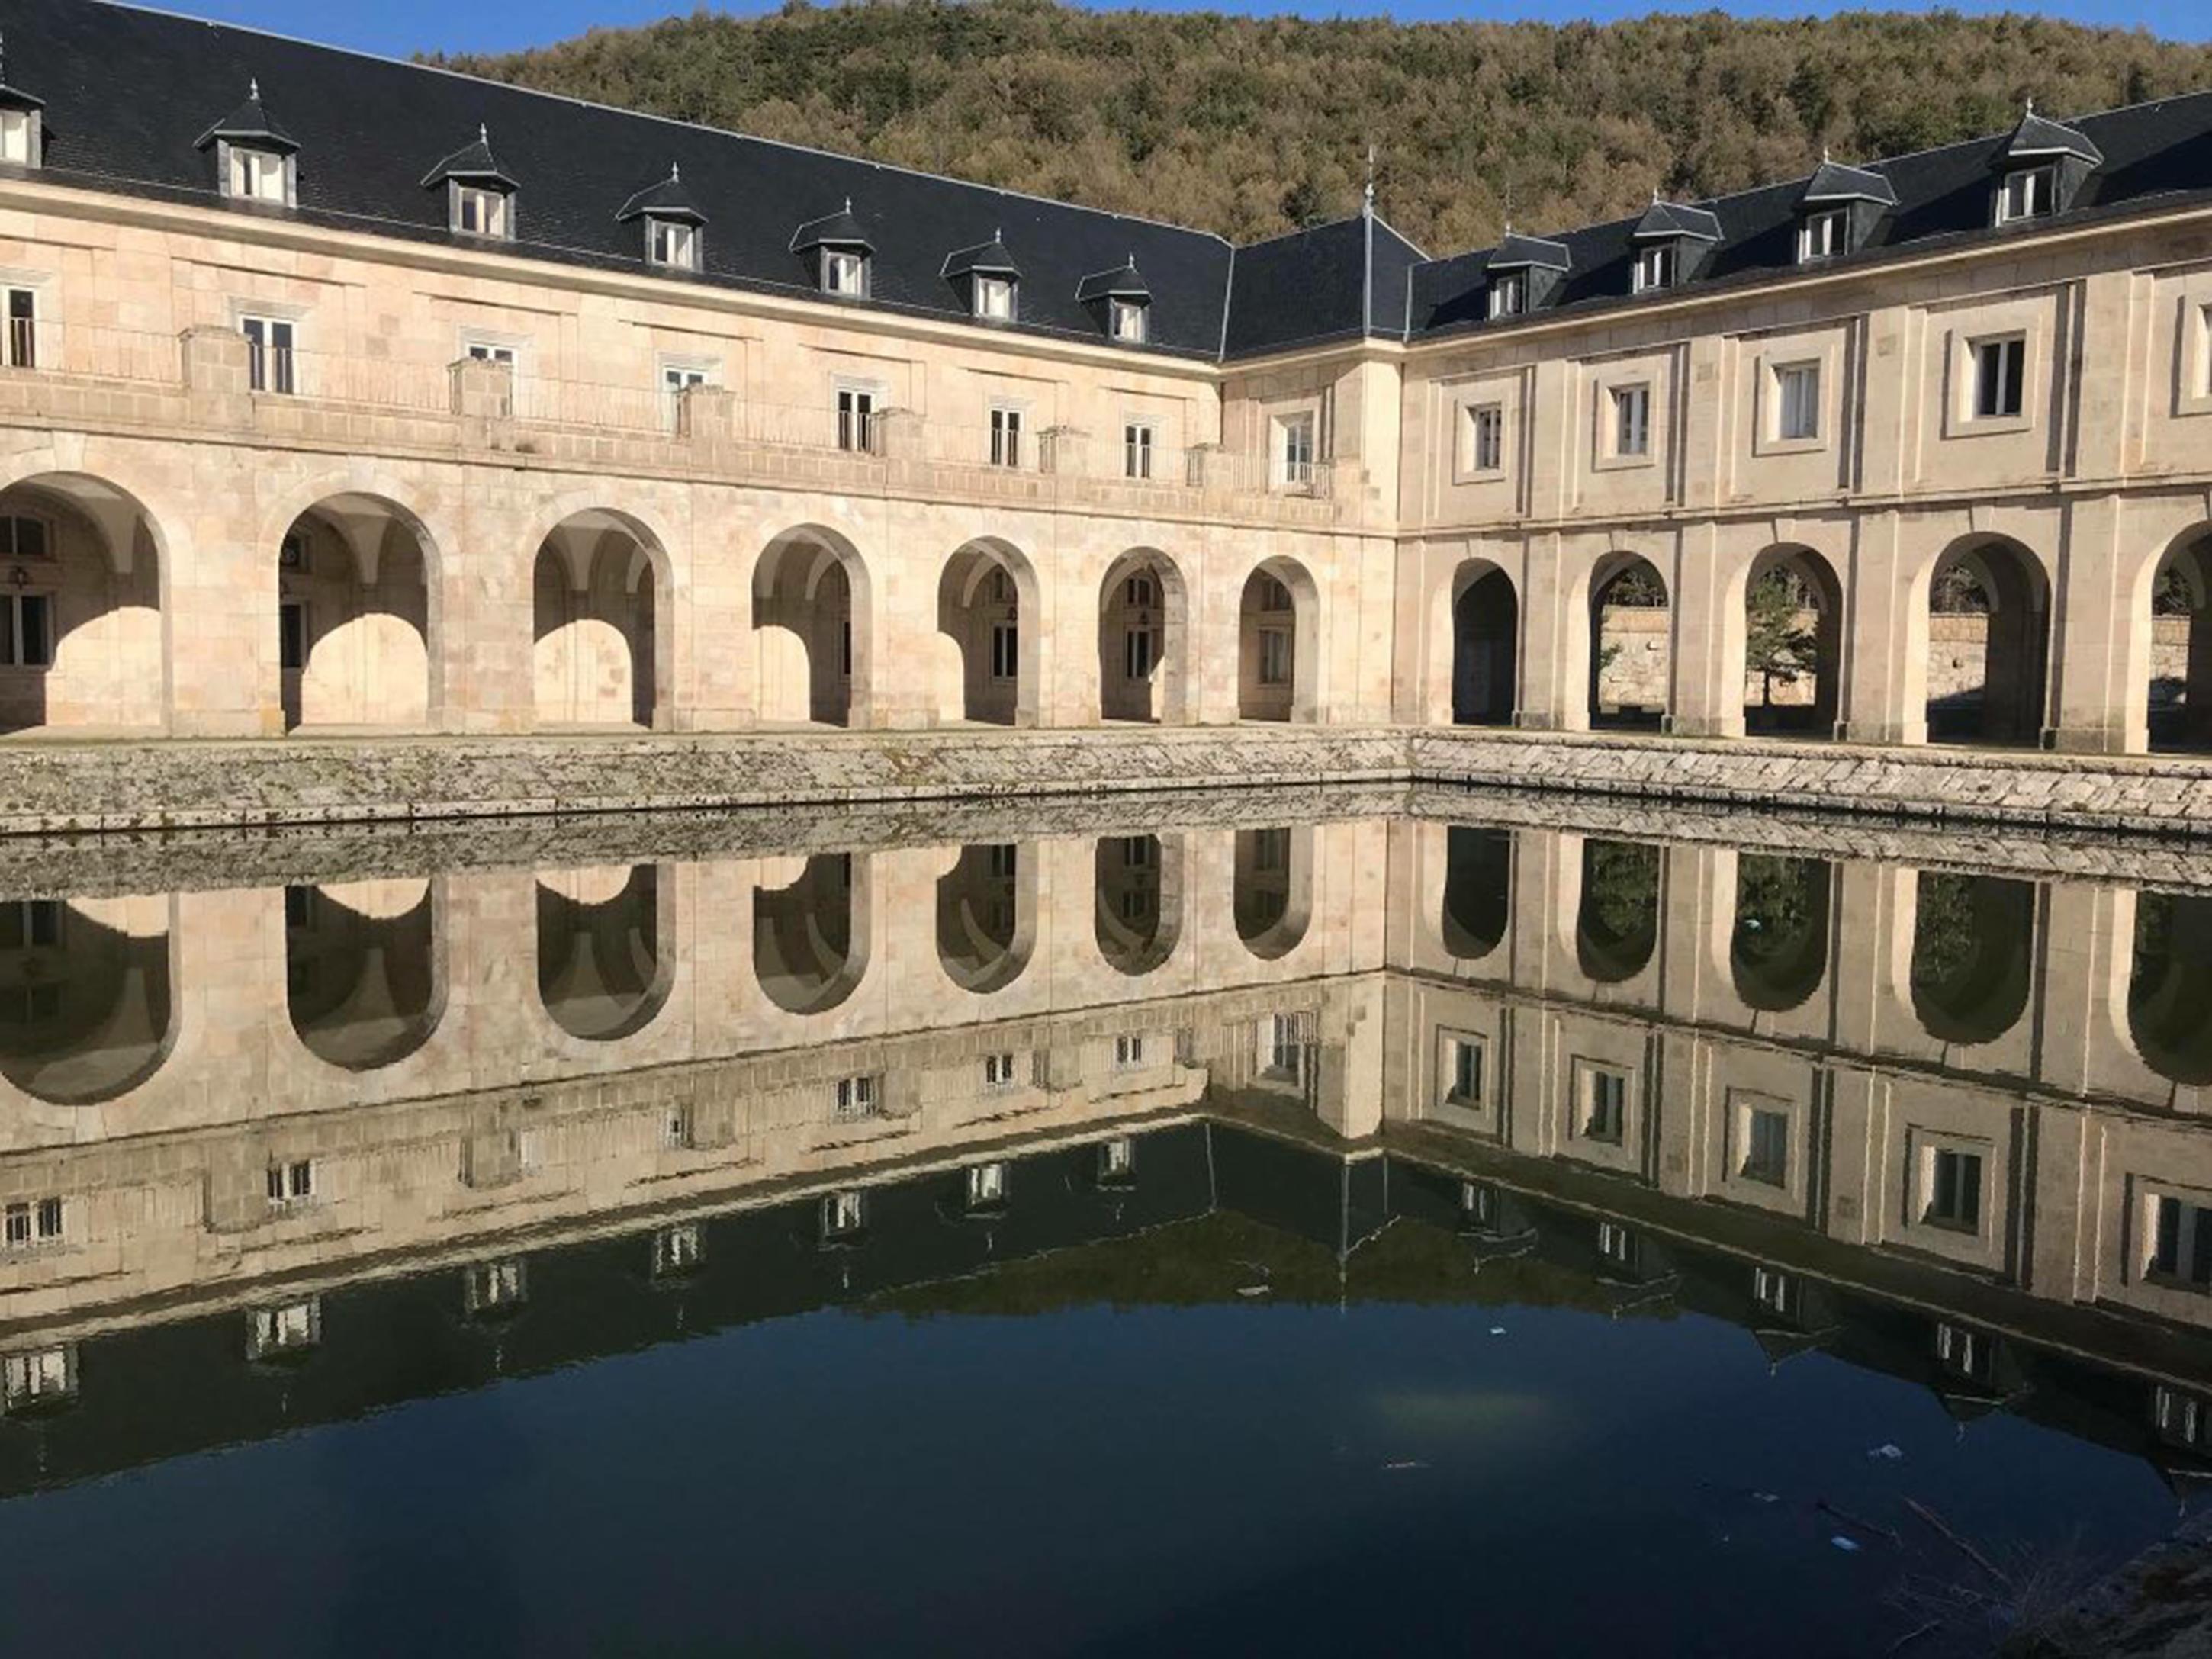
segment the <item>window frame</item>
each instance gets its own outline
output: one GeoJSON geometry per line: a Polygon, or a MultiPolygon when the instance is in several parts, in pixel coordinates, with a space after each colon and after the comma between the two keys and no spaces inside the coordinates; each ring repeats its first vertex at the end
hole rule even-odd
{"type": "Polygon", "coordinates": [[[448,180],[449,228],[453,233],[488,240],[515,240],[515,193],[483,182],[471,182],[456,179],[448,180]],[[482,222],[473,227],[467,222],[472,209],[480,210],[476,215],[482,222]]]}
{"type": "Polygon", "coordinates": [[[0,337],[0,367],[33,372],[40,367],[39,340],[42,305],[39,284],[17,280],[0,283],[0,315],[5,315],[5,337],[0,337]]]}
{"type": "Polygon", "coordinates": [[[2060,164],[2054,160],[2008,171],[1999,183],[1996,193],[1994,223],[1998,226],[2052,217],[2057,214],[2060,164]]]}
{"type": "Polygon", "coordinates": [[[1285,491],[1310,490],[1316,477],[1319,424],[1317,410],[1305,409],[1284,412],[1273,416],[1271,482],[1276,489],[1285,491]]]}
{"type": "Polygon", "coordinates": [[[687,220],[664,216],[647,215],[645,218],[646,263],[653,269],[696,272],[703,268],[703,239],[701,227],[687,220]]]}
{"type": "Polygon", "coordinates": [[[1147,343],[1149,336],[1148,319],[1149,307],[1146,302],[1109,295],[1107,302],[1108,335],[1116,343],[1135,345],[1147,343]]]}
{"type": "Polygon", "coordinates": [[[13,108],[0,111],[0,164],[35,169],[41,164],[40,151],[42,121],[37,110],[13,108]]]}
{"type": "Polygon", "coordinates": [[[1814,264],[1839,258],[1851,252],[1850,240],[1851,210],[1846,206],[1820,209],[1807,214],[1799,226],[1797,239],[1797,263],[1801,265],[1814,264]]]}
{"type": "Polygon", "coordinates": [[[988,434],[988,464],[995,468],[1017,471],[1024,470],[1023,454],[1026,411],[1020,404],[994,400],[988,409],[987,422],[988,434]]]}
{"type": "Polygon", "coordinates": [[[834,387],[833,405],[836,419],[836,447],[842,453],[874,456],[878,453],[880,387],[851,383],[839,383],[834,387]]]}
{"type": "Polygon", "coordinates": [[[298,356],[300,350],[301,319],[265,309],[240,308],[236,316],[236,327],[247,341],[248,392],[258,395],[299,396],[298,356]]]}
{"type": "Polygon", "coordinates": [[[1154,479],[1153,459],[1157,441],[1157,430],[1154,422],[1129,416],[1123,421],[1123,477],[1126,481],[1148,483],[1154,479]]]}
{"type": "Polygon", "coordinates": [[[1967,434],[2020,430],[2033,426],[2031,389],[2035,367],[2031,347],[2031,332],[2024,328],[1966,337],[1963,343],[1964,384],[1959,425],[1967,434]],[[2010,362],[2001,368],[1993,389],[1988,377],[1992,361],[2001,361],[2000,355],[2010,362]]]}
{"type": "Polygon", "coordinates": [[[1680,250],[1676,242],[1669,240],[1650,242],[1638,249],[1634,264],[1632,293],[1639,295],[1672,289],[1679,286],[1680,250]]]}
{"type": "Polygon", "coordinates": [[[1528,313],[1528,274],[1525,270],[1498,273],[1490,279],[1486,297],[1486,317],[1491,321],[1512,320],[1528,313]]]}
{"type": "Polygon", "coordinates": [[[1779,360],[1768,365],[1767,385],[1770,407],[1765,425],[1767,449],[1773,453],[1826,447],[1826,362],[1818,356],[1779,360]],[[1791,430],[1792,382],[1809,382],[1810,389],[1804,412],[1809,415],[1809,429],[1791,430]]]}
{"type": "Polygon", "coordinates": [[[971,310],[975,319],[990,323],[1010,324],[1018,319],[1018,283],[1015,277],[979,271],[971,278],[971,310]]]}
{"type": "Polygon", "coordinates": [[[1503,400],[1492,398],[1479,404],[1462,404],[1462,426],[1465,437],[1462,471],[1462,477],[1474,479],[1499,477],[1504,471],[1505,406],[1503,400]]]}
{"type": "Polygon", "coordinates": [[[296,204],[295,156],[265,146],[222,141],[219,173],[222,194],[227,198],[276,206],[290,206],[296,204]]]}
{"type": "Polygon", "coordinates": [[[1609,380],[1604,383],[1604,405],[1601,415],[1600,467],[1633,467],[1656,465],[1656,447],[1653,417],[1656,386],[1651,378],[1609,380]],[[1637,438],[1638,447],[1628,447],[1631,436],[1637,438]],[[1632,405],[1638,411],[1632,422],[1630,412],[1632,405]]]}
{"type": "Polygon", "coordinates": [[[58,638],[56,626],[57,594],[50,589],[38,587],[12,588],[0,591],[0,669],[43,674],[54,668],[58,638]],[[36,628],[40,649],[33,654],[25,643],[33,631],[27,621],[35,612],[40,619],[36,628]]]}

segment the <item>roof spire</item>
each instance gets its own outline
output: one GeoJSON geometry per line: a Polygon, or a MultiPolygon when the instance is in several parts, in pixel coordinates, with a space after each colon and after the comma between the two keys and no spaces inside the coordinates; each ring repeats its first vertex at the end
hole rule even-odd
{"type": "Polygon", "coordinates": [[[2032,118],[2035,114],[2035,101],[2032,93],[2025,99],[2025,114],[2032,118]]]}
{"type": "Polygon", "coordinates": [[[258,76],[251,76],[249,82],[249,101],[258,103],[260,97],[258,76]]]}
{"type": "Polygon", "coordinates": [[[488,124],[480,120],[479,128],[479,143],[488,145],[488,124]]]}
{"type": "Polygon", "coordinates": [[[852,212],[852,199],[848,193],[844,198],[844,211],[848,214],[852,212]]]}
{"type": "Polygon", "coordinates": [[[1651,196],[1651,205],[1659,205],[1661,199],[1659,186],[1656,184],[1652,186],[1651,196]]]}
{"type": "Polygon", "coordinates": [[[680,163],[672,160],[670,178],[670,182],[674,183],[680,183],[680,163]]]}
{"type": "Polygon", "coordinates": [[[1824,167],[1830,165],[1832,158],[1829,146],[1824,143],[1821,155],[1821,162],[1824,167]]]}
{"type": "Polygon", "coordinates": [[[1376,149],[1371,143],[1367,149],[1365,182],[1364,191],[1364,210],[1370,215],[1373,211],[1376,197],[1376,149]]]}

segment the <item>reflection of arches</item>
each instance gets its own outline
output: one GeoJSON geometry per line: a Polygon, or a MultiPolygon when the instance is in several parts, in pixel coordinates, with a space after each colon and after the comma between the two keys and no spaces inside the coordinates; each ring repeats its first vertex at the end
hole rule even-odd
{"type": "Polygon", "coordinates": [[[598,1042],[632,1036],[650,1024],[665,1004],[672,979],[672,940],[669,911],[674,895],[656,866],[649,865],[542,873],[538,879],[538,963],[540,1000],[556,1024],[574,1036],[598,1042]]]}
{"type": "Polygon", "coordinates": [[[1777,857],[1745,853],[1736,861],[1736,890],[1729,963],[1737,997],[1750,1009],[1779,1013],[1800,1006],[1817,990],[1826,975],[1833,867],[1825,860],[1777,857]]]}
{"type": "Polygon", "coordinates": [[[1741,589],[1729,601],[1725,619],[1729,633],[1728,656],[1744,661],[1744,719],[1747,732],[1828,738],[1834,736],[1840,702],[1843,606],[1840,583],[1832,567],[1820,553],[1805,546],[1778,545],[1762,551],[1747,568],[1741,589]]]}
{"type": "Polygon", "coordinates": [[[396,879],[289,888],[285,896],[288,1008],[294,1029],[308,1051],[328,1063],[354,1072],[390,1066],[422,1048],[443,1017],[445,984],[434,889],[428,880],[396,879]]]}
{"type": "Polygon", "coordinates": [[[1025,969],[1035,945],[1036,862],[1013,843],[965,846],[953,866],[936,884],[936,928],[938,956],[949,978],[963,989],[980,995],[997,992],[1013,983],[1025,969]]]}
{"type": "Polygon", "coordinates": [[[756,708],[761,720],[861,726],[867,723],[872,636],[870,586],[865,564],[851,541],[832,531],[811,524],[787,531],[769,542],[755,566],[751,592],[757,674],[756,708]]]}
{"type": "Polygon", "coordinates": [[[1446,952],[1461,960],[1477,960],[1487,956],[1503,942],[1510,919],[1513,841],[1510,831],[1454,824],[1447,830],[1445,877],[1441,915],[1441,937],[1446,952]]]}
{"type": "Polygon", "coordinates": [[[1622,842],[1592,838],[1583,843],[1581,889],[1576,935],[1577,961],[1585,976],[1600,984],[1619,984],[1636,977],[1648,966],[1656,945],[1659,913],[1660,848],[1655,844],[1622,842]]]}
{"type": "Polygon", "coordinates": [[[1296,560],[1279,556],[1263,561],[1246,580],[1239,602],[1239,718],[1248,720],[1311,721],[1318,719],[1318,590],[1306,568],[1296,560]]]}
{"type": "Polygon", "coordinates": [[[2212,898],[2144,890],[2137,895],[2131,971],[2127,1000],[2129,1029],[2137,1051],[2146,1064],[2168,1081],[2189,1086],[2212,1085],[2212,898]]]}
{"type": "Polygon", "coordinates": [[[1232,909],[1239,937],[1254,957],[1273,961],[1287,954],[1302,941],[1309,926],[1311,908],[1311,826],[1303,825],[1237,831],[1235,839],[1232,909]]]}
{"type": "Polygon", "coordinates": [[[2148,737],[2154,750],[2212,751],[2212,528],[2199,526],[2172,543],[2150,574],[2150,594],[2140,603],[2149,608],[2149,659],[2148,670],[2148,737]]]}
{"type": "Polygon", "coordinates": [[[959,719],[1003,725],[1036,726],[1040,714],[1039,676],[1036,662],[1042,625],[1039,583],[1028,557],[1009,544],[995,538],[977,538],[964,544],[947,560],[939,583],[938,626],[957,647],[960,665],[960,696],[945,699],[948,715],[957,703],[959,719]]]}
{"type": "Polygon", "coordinates": [[[435,586],[436,551],[419,520],[387,499],[343,492],[325,497],[296,516],[282,538],[278,557],[278,650],[282,707],[286,726],[349,725],[422,728],[428,724],[436,702],[437,658],[432,647],[431,608],[435,586]]]}
{"type": "Polygon", "coordinates": [[[2030,744],[2039,740],[2045,724],[2050,609],[2048,584],[2040,562],[2019,543],[2001,538],[1965,538],[1950,544],[1930,567],[1925,598],[1913,610],[1924,626],[1928,732],[1932,740],[2030,744]]]}
{"type": "Polygon", "coordinates": [[[535,709],[540,725],[630,726],[650,727],[668,723],[665,688],[671,680],[672,631],[658,623],[657,609],[668,582],[666,557],[655,537],[633,517],[608,509],[591,508],[569,514],[550,530],[538,548],[533,574],[535,709]]]}
{"type": "Polygon", "coordinates": [[[1595,565],[1589,580],[1588,625],[1589,643],[1589,720],[1592,728],[1659,729],[1670,706],[1672,675],[1671,609],[1667,586],[1656,565],[1638,554],[1623,551],[1607,554],[1595,565]]]}
{"type": "Polygon", "coordinates": [[[157,1072],[173,1046],[175,1008],[172,956],[173,925],[169,901],[155,897],[68,901],[48,899],[0,901],[0,1076],[35,1099],[68,1106],[112,1100],[144,1084],[157,1072]]]}
{"type": "Polygon", "coordinates": [[[1123,553],[1109,568],[1101,587],[1098,642],[1102,719],[1184,724],[1193,720],[1188,672],[1188,597],[1182,571],[1168,556],[1147,548],[1123,553]]]}
{"type": "Polygon", "coordinates": [[[1455,574],[1451,599],[1452,635],[1451,719],[1455,725],[1510,726],[1517,706],[1518,599],[1509,575],[1487,561],[1464,561],[1455,574]]]}
{"type": "Polygon", "coordinates": [[[0,732],[65,727],[158,731],[164,724],[167,671],[161,610],[165,553],[155,522],[134,496],[102,479],[80,473],[39,474],[0,490],[0,732]]]}
{"type": "Polygon", "coordinates": [[[1133,977],[1154,971],[1170,959],[1179,939],[1182,896],[1182,839],[1141,836],[1102,837],[1097,843],[1095,862],[1095,937],[1102,957],[1117,971],[1133,977]]]}
{"type": "Polygon", "coordinates": [[[2035,887],[2030,883],[1986,876],[1921,871],[1915,887],[1911,991],[1916,1016],[1929,1035],[1946,1043],[1972,1045],[1992,1042],[2011,1030],[2025,1012],[2031,987],[2034,940],[2035,887]]]}
{"type": "Polygon", "coordinates": [[[866,929],[868,866],[848,853],[811,856],[794,881],[781,890],[756,889],[753,898],[755,975],[765,996],[785,1012],[803,1015],[823,1012],[843,1003],[859,986],[867,969],[870,949],[866,929]]]}

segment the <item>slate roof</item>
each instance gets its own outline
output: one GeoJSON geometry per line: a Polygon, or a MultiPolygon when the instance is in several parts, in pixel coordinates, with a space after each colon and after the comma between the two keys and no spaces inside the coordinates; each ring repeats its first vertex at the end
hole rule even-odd
{"type": "Polygon", "coordinates": [[[941,273],[949,279],[979,273],[1020,277],[1021,270],[1000,234],[995,233],[988,241],[973,246],[958,249],[945,256],[941,273]]]}
{"type": "Polygon", "coordinates": [[[1364,219],[1352,217],[1239,247],[1235,252],[1222,354],[1230,358],[1370,334],[1395,337],[1404,330],[1408,275],[1426,256],[1378,217],[1374,222],[1372,283],[1365,281],[1367,251],[1364,219]],[[1371,300],[1371,314],[1362,318],[1371,300]]]}
{"type": "Polygon", "coordinates": [[[818,246],[872,250],[872,243],[866,226],[853,212],[849,200],[841,210],[800,226],[793,234],[790,247],[793,252],[803,252],[818,246]]]}
{"type": "Polygon", "coordinates": [[[297,143],[268,112],[261,103],[258,82],[250,82],[246,100],[223,119],[212,125],[197,140],[196,148],[204,149],[218,140],[241,140],[282,151],[296,151],[297,143]]]}
{"type": "Polygon", "coordinates": [[[620,222],[629,222],[647,216],[701,225],[708,222],[706,214],[681,180],[680,170],[672,165],[668,175],[634,194],[616,216],[620,222]]]}
{"type": "Polygon", "coordinates": [[[1562,271],[1570,268],[1569,251],[1562,242],[1509,232],[1492,252],[1489,263],[1491,269],[1507,270],[1541,267],[1562,271]]]}
{"type": "Polygon", "coordinates": [[[1805,204],[1863,200],[1888,206],[1897,205],[1896,189],[1883,174],[1867,169],[1849,166],[1825,160],[1807,182],[1800,201],[1805,204]]]}
{"type": "Polygon", "coordinates": [[[1079,286],[1079,298],[1087,302],[1108,297],[1132,300],[1150,300],[1150,290],[1138,270],[1133,254],[1121,266],[1085,276],[1079,286]]]}
{"type": "Polygon", "coordinates": [[[2031,106],[2002,154],[2008,161],[2051,155],[2067,155],[2077,156],[2094,164],[2103,161],[2102,153],[2082,132],[2036,114],[2031,106]]]}
{"type": "Polygon", "coordinates": [[[1706,210],[1660,200],[1656,197],[1638,222],[1632,234],[1635,240],[1646,240],[1686,237],[1710,241],[1721,240],[1722,232],[1717,216],[1706,210]]]}

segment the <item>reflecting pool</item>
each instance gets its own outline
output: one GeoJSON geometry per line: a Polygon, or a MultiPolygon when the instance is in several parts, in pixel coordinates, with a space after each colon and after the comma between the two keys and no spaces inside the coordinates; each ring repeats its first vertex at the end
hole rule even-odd
{"type": "Polygon", "coordinates": [[[2170,849],[1764,822],[1403,789],[491,826],[465,832],[0,848],[0,1605],[27,1650],[917,1652],[1975,1653],[2176,1528],[2212,1473],[2212,859],[2170,849]]]}

